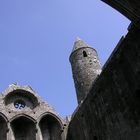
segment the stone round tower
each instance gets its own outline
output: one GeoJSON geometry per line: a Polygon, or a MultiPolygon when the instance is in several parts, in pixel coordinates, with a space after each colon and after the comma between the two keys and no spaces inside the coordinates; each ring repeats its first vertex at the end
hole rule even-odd
{"type": "Polygon", "coordinates": [[[84,99],[88,93],[90,89],[91,88],[93,83],[96,78],[100,73],[101,71],[101,67],[100,63],[96,50],[92,48],[83,41],[80,39],[78,37],[76,41],[75,41],[73,50],[70,56],[70,62],[72,67],[72,71],[75,85],[77,96],[78,104],[80,104],[84,99]]]}

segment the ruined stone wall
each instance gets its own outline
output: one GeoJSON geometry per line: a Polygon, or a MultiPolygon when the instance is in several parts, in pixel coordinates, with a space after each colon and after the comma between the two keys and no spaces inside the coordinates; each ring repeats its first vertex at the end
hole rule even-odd
{"type": "Polygon", "coordinates": [[[111,56],[104,67],[102,72],[93,85],[93,87],[87,97],[84,101],[77,109],[73,115],[72,119],[69,125],[67,140],[140,140],[140,31],[133,26],[129,32],[126,36],[119,44],[115,49],[111,56]]]}
{"type": "Polygon", "coordinates": [[[101,0],[104,2],[108,4],[117,10],[132,21],[137,25],[139,26],[140,24],[140,1],[138,0],[101,0]]]}
{"type": "Polygon", "coordinates": [[[65,139],[64,134],[64,129],[66,125],[66,123],[64,127],[64,122],[48,103],[43,101],[30,86],[21,86],[13,84],[12,84],[1,94],[0,95],[0,140],[47,140],[45,139],[52,140],[63,140],[65,139]]]}

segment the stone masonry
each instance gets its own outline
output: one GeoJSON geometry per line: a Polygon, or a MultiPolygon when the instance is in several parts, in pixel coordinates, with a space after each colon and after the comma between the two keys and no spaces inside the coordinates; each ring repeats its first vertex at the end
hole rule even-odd
{"type": "Polygon", "coordinates": [[[102,0],[116,9],[132,21],[132,22],[128,29],[128,34],[124,37],[122,37],[106,63],[101,70],[99,59],[96,50],[92,48],[80,39],[77,39],[74,44],[74,48],[70,56],[70,59],[77,97],[78,102],[78,106],[72,115],[72,116],[65,120],[62,119],[47,102],[44,102],[30,86],[20,86],[16,84],[10,85],[0,96],[0,140],[140,140],[140,27],[140,0],[102,0]]]}
{"type": "Polygon", "coordinates": [[[73,50],[70,56],[70,60],[72,67],[73,76],[76,90],[77,95],[77,99],[79,104],[83,102],[84,98],[85,98],[89,91],[92,86],[93,83],[96,78],[101,72],[101,66],[96,50],[92,48],[80,39],[79,38],[75,41],[73,50]]]}
{"type": "Polygon", "coordinates": [[[20,86],[15,84],[11,84],[0,96],[0,140],[64,140],[64,129],[65,123],[48,103],[43,101],[35,92],[30,86],[20,86]]]}

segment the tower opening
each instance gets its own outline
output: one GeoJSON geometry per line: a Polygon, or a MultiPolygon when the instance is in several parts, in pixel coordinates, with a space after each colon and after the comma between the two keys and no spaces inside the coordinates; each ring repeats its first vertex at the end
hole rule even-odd
{"type": "Polygon", "coordinates": [[[0,117],[0,140],[7,140],[7,131],[8,129],[7,124],[5,120],[1,115],[0,117]]]}
{"type": "Polygon", "coordinates": [[[86,57],[87,57],[87,55],[86,51],[83,51],[83,56],[86,57]]]}
{"type": "Polygon", "coordinates": [[[26,117],[22,116],[12,121],[11,124],[12,129],[14,136],[14,140],[36,140],[36,130],[35,123],[33,121],[26,117]]]}
{"type": "Polygon", "coordinates": [[[46,115],[46,116],[42,118],[39,124],[41,130],[42,136],[42,140],[62,140],[61,133],[62,133],[61,130],[61,126],[58,120],[57,119],[50,115],[46,115]]]}

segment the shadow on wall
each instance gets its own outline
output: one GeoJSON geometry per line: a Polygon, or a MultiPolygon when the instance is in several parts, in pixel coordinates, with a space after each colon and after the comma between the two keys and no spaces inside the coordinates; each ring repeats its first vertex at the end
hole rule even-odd
{"type": "Polygon", "coordinates": [[[7,140],[7,129],[8,131],[7,123],[4,117],[0,116],[0,140],[7,140]]]}
{"type": "Polygon", "coordinates": [[[23,116],[19,117],[11,122],[11,125],[13,133],[14,140],[36,140],[36,127],[34,121],[33,121],[30,119],[23,116]]]}
{"type": "MultiPolygon", "coordinates": [[[[27,116],[23,115],[21,115],[15,118],[11,121],[11,126],[12,134],[11,136],[13,140],[36,140],[38,136],[38,139],[41,140],[61,140],[63,139],[62,132],[62,127],[60,122],[53,116],[49,114],[45,114],[47,115],[43,115],[38,124],[34,119],[33,119],[27,116]],[[37,132],[39,131],[40,133],[37,132]]],[[[7,122],[1,116],[0,118],[0,126],[1,124],[0,133],[0,140],[7,140],[6,134],[7,130],[7,122]]]]}
{"type": "Polygon", "coordinates": [[[54,117],[50,115],[45,115],[45,117],[44,115],[40,121],[39,125],[41,130],[42,135],[42,139],[45,140],[62,140],[61,135],[62,131],[61,133],[61,126],[59,122],[54,117]]]}

